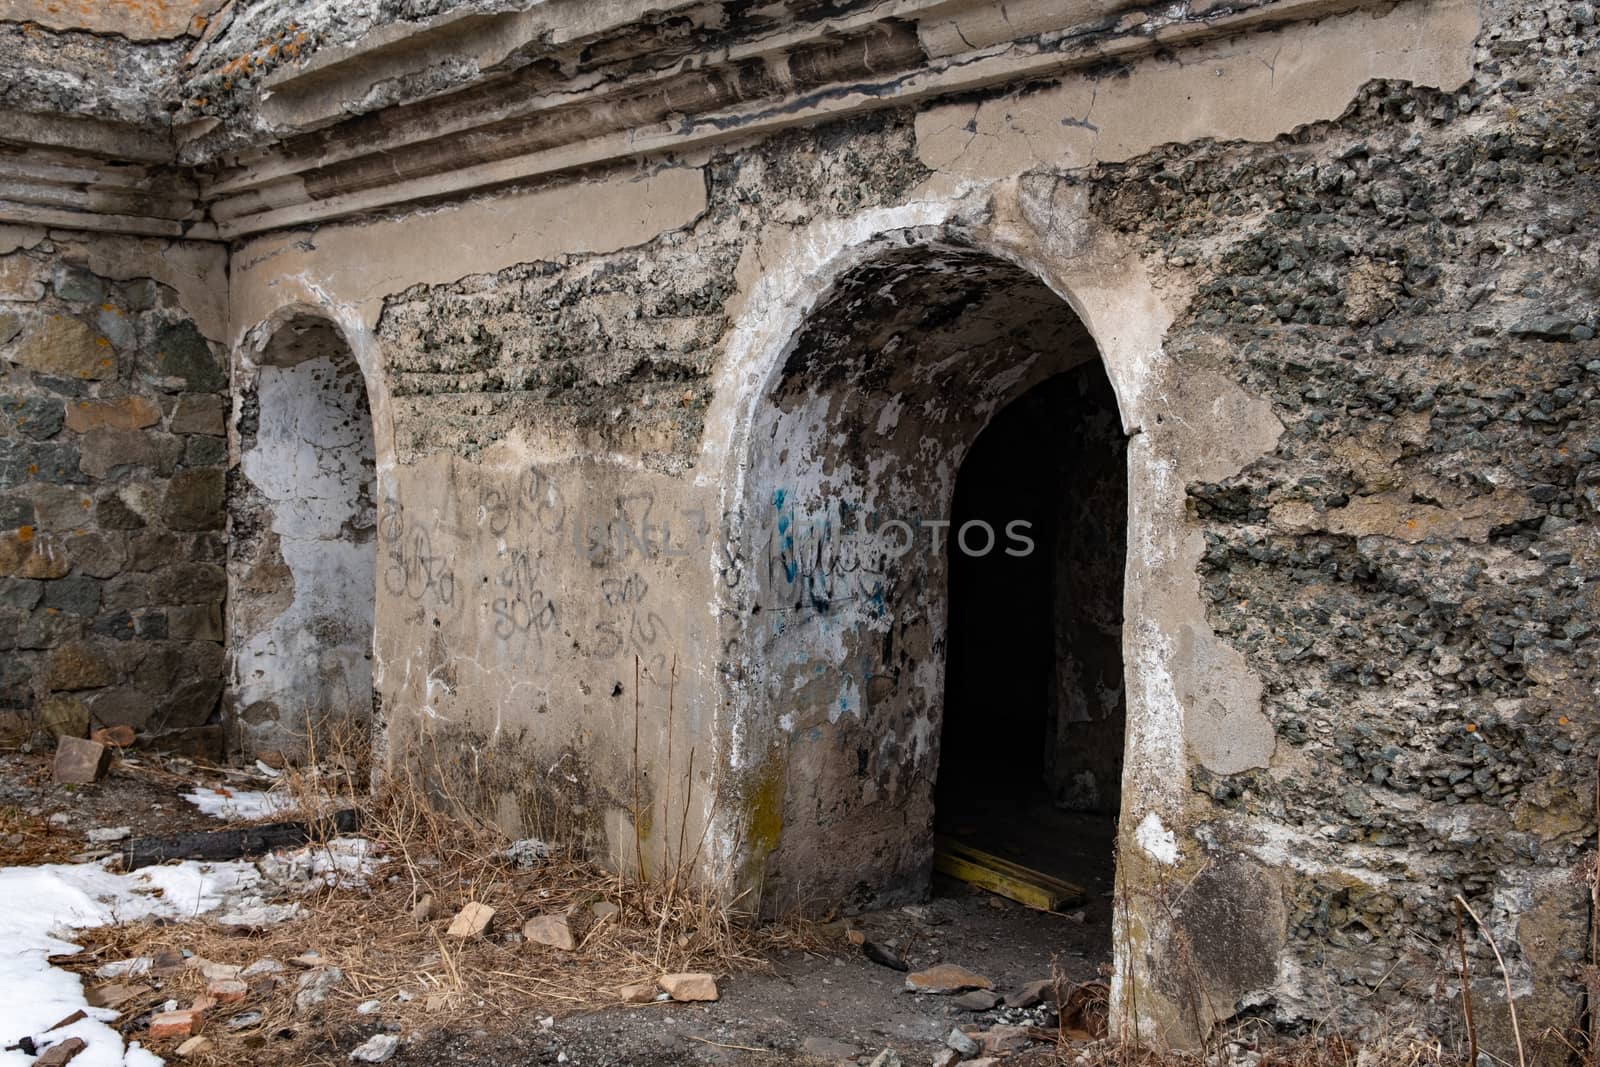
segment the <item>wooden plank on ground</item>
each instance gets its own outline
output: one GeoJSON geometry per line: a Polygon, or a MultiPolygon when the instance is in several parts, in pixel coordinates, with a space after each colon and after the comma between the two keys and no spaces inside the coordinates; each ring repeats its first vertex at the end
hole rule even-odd
{"type": "Polygon", "coordinates": [[[983,851],[954,839],[938,836],[935,843],[935,870],[1027,905],[1053,911],[1082,904],[1088,896],[1081,887],[983,851]]]}
{"type": "Polygon", "coordinates": [[[1057,877],[986,851],[959,839],[942,835],[936,835],[935,842],[937,848],[981,865],[1000,868],[1027,880],[1041,882],[1068,896],[1080,896],[1085,893],[1080,886],[1057,877]]]}
{"type": "Polygon", "coordinates": [[[1055,911],[1060,905],[1060,898],[1045,887],[1017,879],[1005,873],[941,851],[935,851],[934,870],[985,890],[1042,910],[1055,911]]]}

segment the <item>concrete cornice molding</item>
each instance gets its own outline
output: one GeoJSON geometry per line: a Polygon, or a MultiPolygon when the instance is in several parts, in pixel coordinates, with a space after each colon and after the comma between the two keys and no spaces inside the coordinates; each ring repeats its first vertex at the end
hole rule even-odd
{"type": "Polygon", "coordinates": [[[1364,8],[1392,7],[1395,0],[1194,0],[1159,7],[1127,0],[897,0],[830,7],[813,16],[814,0],[772,5],[760,24],[729,26],[722,4],[681,2],[650,7],[638,0],[554,0],[527,10],[457,12],[417,24],[385,27],[262,79],[252,117],[274,139],[255,151],[179,169],[173,161],[201,153],[213,119],[179,128],[184,147],[100,120],[0,114],[0,220],[228,241],[278,229],[403,208],[670,152],[679,153],[862,112],[1053,78],[1212,39],[1364,8]],[[446,63],[463,64],[477,73],[429,95],[416,96],[428,73],[446,63]],[[683,41],[664,48],[669,30],[683,41]]]}

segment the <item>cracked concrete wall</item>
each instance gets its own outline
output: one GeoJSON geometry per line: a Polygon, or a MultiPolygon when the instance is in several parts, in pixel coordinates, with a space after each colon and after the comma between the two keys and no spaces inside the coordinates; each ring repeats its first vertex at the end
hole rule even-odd
{"type": "MultiPolygon", "coordinates": [[[[846,328],[882,321],[859,282],[910,266],[1059,296],[1105,363],[1129,440],[1124,652],[1127,684],[1114,1017],[1149,1040],[1183,1042],[1244,1015],[1355,1026],[1403,1016],[1450,1033],[1453,964],[1420,944],[1445,944],[1444,886],[1484,906],[1528,1008],[1554,1023],[1577,1009],[1572,958],[1586,924],[1575,874],[1594,813],[1581,785],[1593,759],[1593,665],[1582,644],[1594,612],[1587,543],[1593,409],[1592,221],[1593,19],[1581,4],[1442,0],[1326,19],[1037,85],[691,152],[656,164],[397,217],[266,237],[240,246],[231,285],[235,340],[290,306],[318,309],[348,337],[373,401],[379,530],[375,670],[391,772],[417,768],[444,794],[494,815],[508,831],[571,832],[620,865],[670,862],[680,827],[707,881],[778,903],[826,893],[829,904],[897,899],[921,884],[931,730],[941,574],[913,559],[888,578],[903,600],[804,601],[816,620],[775,633],[768,608],[797,591],[769,542],[775,492],[812,506],[839,487],[915,513],[940,497],[984,413],[929,404],[868,447],[890,407],[846,328]],[[905,629],[912,659],[901,679],[844,678],[891,626],[905,629]],[[826,832],[853,819],[875,831],[858,850],[826,832]]],[[[997,404],[1011,381],[993,374],[963,395],[997,404]]],[[[877,369],[909,375],[923,363],[904,356],[877,369]]]]}
{"type": "Polygon", "coordinates": [[[239,460],[229,487],[230,654],[232,679],[228,695],[236,747],[255,754],[276,753],[279,760],[296,760],[349,736],[364,737],[372,714],[371,654],[376,573],[375,449],[365,382],[350,348],[330,321],[302,315],[276,326],[236,360],[233,382],[239,460]]]}
{"type": "Polygon", "coordinates": [[[227,456],[219,292],[225,276],[225,255],[205,246],[9,227],[0,229],[0,690],[0,717],[6,734],[48,745],[52,735],[84,736],[101,726],[131,726],[144,742],[216,759],[222,752],[223,479],[227,456]]]}

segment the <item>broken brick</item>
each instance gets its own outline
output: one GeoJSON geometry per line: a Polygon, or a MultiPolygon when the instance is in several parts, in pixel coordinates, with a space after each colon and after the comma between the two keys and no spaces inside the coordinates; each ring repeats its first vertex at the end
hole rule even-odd
{"type": "Polygon", "coordinates": [[[67,736],[59,738],[54,765],[54,780],[61,784],[94,784],[108,771],[113,751],[101,742],[67,736]]]}
{"type": "Polygon", "coordinates": [[[149,1035],[151,1039],[160,1039],[189,1037],[199,1025],[205,1013],[192,1009],[184,1009],[158,1013],[151,1018],[149,1026],[149,1035]]]}
{"type": "Polygon", "coordinates": [[[662,976],[659,980],[660,988],[668,994],[674,1001],[687,1002],[716,1001],[720,998],[713,975],[701,973],[676,973],[662,976]]]}

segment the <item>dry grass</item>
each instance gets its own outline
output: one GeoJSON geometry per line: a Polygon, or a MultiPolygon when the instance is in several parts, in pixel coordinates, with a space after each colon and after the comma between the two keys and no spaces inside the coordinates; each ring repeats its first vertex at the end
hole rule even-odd
{"type": "Polygon", "coordinates": [[[19,806],[7,805],[0,808],[0,866],[24,866],[67,862],[72,855],[82,850],[82,841],[78,835],[63,833],[51,825],[44,814],[30,814],[19,806]]]}
{"type": "MultiPolygon", "coordinates": [[[[385,860],[365,886],[320,886],[302,899],[303,918],[251,930],[209,922],[145,922],[81,931],[85,952],[59,963],[91,978],[95,966],[110,960],[186,951],[211,962],[244,966],[266,957],[286,962],[311,951],[345,977],[313,1019],[294,1013],[294,992],[301,971],[292,966],[275,982],[256,982],[245,1001],[213,1010],[202,1032],[214,1042],[200,1062],[315,1062],[336,1060],[334,1035],[371,1020],[357,1013],[358,1004],[378,999],[385,1023],[397,1023],[402,1033],[526,1026],[530,1018],[619,1004],[619,987],[676,971],[703,971],[719,975],[763,967],[769,954],[780,948],[821,949],[816,929],[798,925],[750,929],[732,923],[718,899],[684,879],[629,880],[559,849],[533,867],[519,868],[502,854],[508,840],[492,827],[444,816],[408,778],[389,779],[377,795],[361,798],[364,833],[385,860]],[[567,915],[578,946],[571,953],[523,941],[518,933],[527,918],[552,914],[567,915]],[[445,933],[451,919],[469,901],[496,909],[489,936],[461,940],[445,933]],[[226,1021],[250,1010],[262,1013],[259,1023],[234,1031],[226,1021]],[[413,912],[425,897],[434,902],[431,916],[419,919],[413,912]]],[[[276,785],[315,808],[355,803],[354,776],[335,757],[283,775],[276,785]]],[[[164,977],[157,988],[122,1010],[129,1021],[170,998],[186,1007],[206,990],[204,977],[193,967],[164,977]]],[[[169,1053],[178,1041],[152,1041],[128,1031],[158,1054],[169,1053]]]]}

